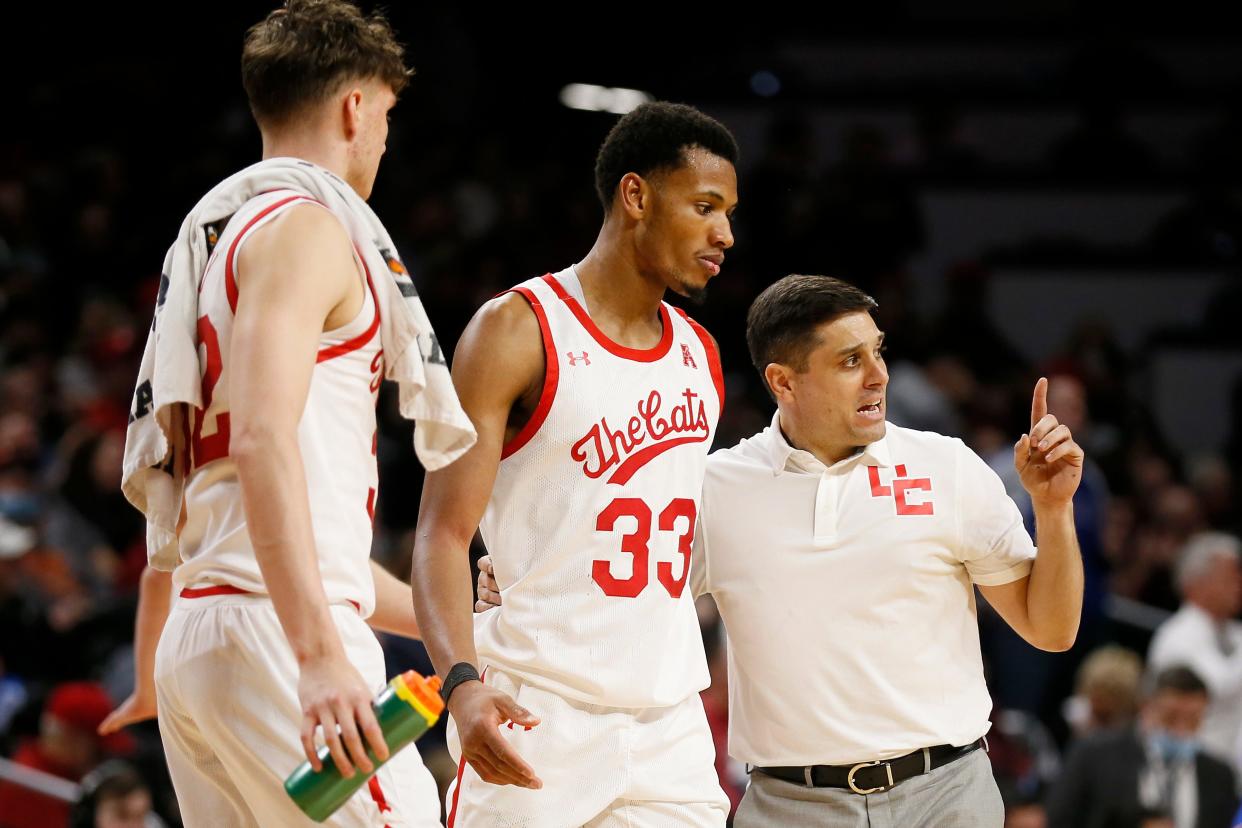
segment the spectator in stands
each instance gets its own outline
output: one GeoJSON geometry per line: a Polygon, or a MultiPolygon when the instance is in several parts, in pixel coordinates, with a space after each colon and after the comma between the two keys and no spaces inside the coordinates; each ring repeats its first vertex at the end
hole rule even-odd
{"type": "MultiPolygon", "coordinates": [[[[37,737],[20,745],[12,759],[15,763],[71,781],[77,781],[109,754],[129,752],[133,742],[127,734],[118,734],[100,738],[95,731],[111,709],[111,702],[101,686],[92,682],[71,682],[56,686],[45,703],[37,737]]],[[[0,782],[0,825],[4,828],[44,828],[67,824],[69,804],[8,782],[0,782]]]]}
{"type": "Polygon", "coordinates": [[[1116,645],[1107,645],[1097,649],[1085,658],[1077,672],[1074,695],[1067,699],[1063,708],[1075,738],[1081,738],[1100,731],[1124,728],[1131,724],[1138,710],[1143,664],[1137,653],[1116,645]]]}
{"type": "Polygon", "coordinates": [[[1050,792],[1047,810],[1049,824],[1058,828],[1085,828],[1099,826],[1175,826],[1179,828],[1227,828],[1238,805],[1232,768],[1201,750],[1196,735],[1209,702],[1207,686],[1189,668],[1173,667],[1158,673],[1137,725],[1120,731],[1103,731],[1083,739],[1070,750],[1063,773],[1050,792]]]}
{"type": "Polygon", "coordinates": [[[1208,686],[1212,700],[1204,718],[1201,735],[1203,745],[1206,750],[1230,761],[1237,770],[1242,759],[1236,752],[1242,728],[1242,623],[1235,619],[1242,607],[1242,541],[1233,535],[1217,532],[1203,532],[1192,537],[1182,550],[1176,565],[1176,582],[1183,599],[1182,607],[1156,631],[1148,656],[1150,669],[1158,671],[1174,665],[1184,665],[1194,670],[1208,686]]]}
{"type": "Polygon", "coordinates": [[[152,811],[152,795],[148,786],[136,769],[120,760],[112,760],[102,764],[83,779],[81,785],[81,797],[72,809],[67,828],[150,828],[163,824],[152,811]]]}

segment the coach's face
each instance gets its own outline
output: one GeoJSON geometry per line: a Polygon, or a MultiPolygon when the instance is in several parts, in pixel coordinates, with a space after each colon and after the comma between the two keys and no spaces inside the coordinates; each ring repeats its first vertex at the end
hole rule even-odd
{"type": "Polygon", "coordinates": [[[640,270],[661,282],[676,293],[700,301],[705,293],[708,282],[721,272],[726,250],[734,244],[730,219],[737,203],[737,182],[735,169],[728,160],[697,147],[685,151],[683,164],[675,169],[660,172],[643,181],[644,201],[635,239],[640,270]]]}
{"type": "Polygon", "coordinates": [[[787,370],[778,388],[772,383],[781,407],[782,421],[791,417],[794,427],[818,454],[825,454],[834,462],[849,456],[858,448],[881,439],[885,433],[885,397],[888,375],[883,355],[883,335],[868,312],[858,310],[816,327],[816,343],[806,360],[804,370],[787,370]]]}

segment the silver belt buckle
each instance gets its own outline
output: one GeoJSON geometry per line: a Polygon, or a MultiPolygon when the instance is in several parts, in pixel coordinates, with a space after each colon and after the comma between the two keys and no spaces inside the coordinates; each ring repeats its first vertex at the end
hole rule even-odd
{"type": "Polygon", "coordinates": [[[858,763],[851,768],[847,776],[847,783],[850,790],[859,795],[867,795],[873,793],[885,791],[892,788],[894,784],[890,762],[879,760],[858,763]],[[885,765],[889,785],[865,789],[857,787],[854,781],[854,776],[860,769],[881,764],[885,765]]]}

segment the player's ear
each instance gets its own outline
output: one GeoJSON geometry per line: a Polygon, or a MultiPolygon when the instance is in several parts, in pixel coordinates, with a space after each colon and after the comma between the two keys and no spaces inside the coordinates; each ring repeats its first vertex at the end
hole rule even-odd
{"type": "Polygon", "coordinates": [[[619,182],[617,192],[617,202],[630,218],[636,221],[641,220],[650,209],[651,189],[651,183],[636,173],[627,173],[619,182]]]}
{"type": "Polygon", "coordinates": [[[353,140],[361,128],[362,117],[363,91],[356,87],[349,87],[347,92],[338,98],[339,106],[339,114],[342,131],[346,140],[353,140]]]}

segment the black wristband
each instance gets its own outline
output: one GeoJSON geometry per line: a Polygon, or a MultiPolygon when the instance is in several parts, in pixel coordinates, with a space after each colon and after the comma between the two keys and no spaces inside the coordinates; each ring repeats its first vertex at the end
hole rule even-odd
{"type": "Polygon", "coordinates": [[[458,662],[448,671],[441,689],[441,694],[446,705],[454,689],[463,682],[477,680],[482,680],[476,668],[468,662],[458,662]]]}

